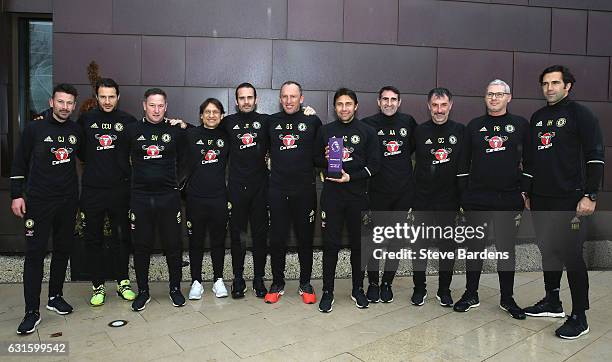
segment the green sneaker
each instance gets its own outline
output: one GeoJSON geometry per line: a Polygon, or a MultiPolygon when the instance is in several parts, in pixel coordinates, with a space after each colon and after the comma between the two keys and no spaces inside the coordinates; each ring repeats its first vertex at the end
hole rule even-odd
{"type": "Polygon", "coordinates": [[[90,304],[93,306],[100,306],[104,304],[106,295],[105,288],[104,284],[101,285],[97,287],[93,287],[92,286],[93,294],[90,300],[90,304]]]}
{"type": "Polygon", "coordinates": [[[136,294],[131,290],[130,282],[127,278],[126,280],[119,281],[121,282],[117,285],[117,294],[122,298],[125,300],[132,301],[136,298],[136,294]]]}

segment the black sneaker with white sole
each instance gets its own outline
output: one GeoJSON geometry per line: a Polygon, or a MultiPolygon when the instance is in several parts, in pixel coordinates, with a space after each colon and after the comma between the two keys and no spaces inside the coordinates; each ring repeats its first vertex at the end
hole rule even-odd
{"type": "Polygon", "coordinates": [[[556,336],[565,339],[576,339],[583,335],[587,334],[590,330],[586,318],[581,318],[574,314],[568,317],[565,323],[555,331],[556,336]]]}
{"type": "Polygon", "coordinates": [[[268,292],[267,288],[265,286],[263,278],[255,278],[253,281],[253,291],[254,295],[258,298],[264,298],[268,292]]]}
{"type": "Polygon", "coordinates": [[[563,309],[561,301],[555,301],[548,297],[544,297],[544,298],[535,304],[535,305],[524,308],[524,311],[526,315],[534,317],[552,317],[561,318],[565,317],[565,313],[563,309]]]}
{"type": "Polygon", "coordinates": [[[334,302],[334,296],[333,292],[329,291],[323,291],[323,293],[318,307],[320,312],[324,313],[328,313],[332,311],[334,302]]]}
{"type": "Polygon", "coordinates": [[[423,288],[420,288],[414,287],[413,293],[411,299],[411,303],[416,306],[420,306],[424,305],[426,297],[427,297],[427,290],[423,288]]]}
{"type": "Polygon", "coordinates": [[[479,299],[477,292],[473,294],[466,292],[462,295],[459,301],[454,304],[453,310],[457,312],[466,312],[473,308],[480,306],[479,299]]]}
{"type": "Polygon", "coordinates": [[[378,303],[380,300],[380,289],[379,285],[374,283],[370,283],[367,290],[366,296],[368,301],[372,303],[378,303]]]}
{"type": "Polygon", "coordinates": [[[148,290],[141,290],[143,291],[139,291],[137,296],[132,303],[131,307],[133,311],[141,311],[145,309],[147,304],[149,303],[151,299],[148,290]]]}
{"type": "Polygon", "coordinates": [[[171,300],[174,307],[181,307],[185,305],[186,303],[185,297],[183,295],[179,287],[174,287],[170,289],[169,296],[171,300]]]}
{"type": "Polygon", "coordinates": [[[65,301],[61,295],[57,295],[57,296],[49,298],[48,304],[47,304],[46,308],[49,310],[54,311],[59,314],[61,315],[65,315],[73,312],[73,307],[65,301]]]}
{"type": "Polygon", "coordinates": [[[436,297],[439,302],[441,306],[449,308],[453,306],[454,302],[451,295],[450,291],[439,291],[436,295],[436,297]]]}
{"type": "Polygon", "coordinates": [[[17,330],[17,334],[25,335],[33,333],[36,329],[37,325],[41,322],[41,317],[39,311],[28,311],[25,315],[17,330]]]}
{"type": "Polygon", "coordinates": [[[380,289],[380,298],[381,302],[385,303],[389,303],[393,302],[393,294],[392,287],[391,283],[387,282],[382,282],[380,289]]]}
{"type": "Polygon", "coordinates": [[[520,308],[517,304],[513,298],[510,298],[506,300],[501,300],[499,306],[501,309],[507,312],[515,319],[522,320],[526,319],[526,315],[524,309],[520,308]]]}
{"type": "Polygon", "coordinates": [[[369,302],[364,292],[363,288],[359,288],[357,289],[353,289],[352,291],[351,298],[359,309],[364,309],[369,307],[369,302]]]}
{"type": "Polygon", "coordinates": [[[235,276],[231,287],[231,295],[233,299],[239,299],[244,297],[247,290],[247,289],[246,283],[243,277],[239,276],[235,276]]]}

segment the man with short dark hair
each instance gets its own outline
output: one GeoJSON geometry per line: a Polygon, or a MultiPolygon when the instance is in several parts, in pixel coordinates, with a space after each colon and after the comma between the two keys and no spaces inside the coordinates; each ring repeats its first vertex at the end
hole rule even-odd
{"type": "Polygon", "coordinates": [[[321,209],[323,248],[323,292],[319,305],[319,312],[330,313],[334,302],[334,280],[344,225],[346,224],[351,250],[352,299],[358,308],[367,308],[369,303],[363,289],[364,274],[361,263],[361,234],[362,212],[368,209],[367,190],[367,181],[380,169],[380,156],[376,131],[355,117],[358,106],[357,96],[354,91],[342,87],[334,93],[333,103],[337,120],[321,127],[317,139],[317,165],[323,169],[323,173],[327,176],[328,158],[328,142],[331,137],[343,139],[342,160],[342,170],[339,178],[326,177],[320,199],[321,209]]]}
{"type": "Polygon", "coordinates": [[[256,297],[264,298],[267,292],[264,282],[265,267],[267,255],[268,211],[268,172],[265,160],[269,145],[267,134],[268,130],[268,120],[266,115],[261,114],[256,111],[257,101],[256,89],[249,83],[242,83],[236,89],[235,93],[238,112],[223,119],[220,126],[228,133],[230,148],[228,186],[228,198],[231,205],[230,224],[231,253],[234,278],[231,291],[232,298],[243,298],[247,288],[244,278],[244,261],[246,253],[246,240],[247,226],[250,225],[252,241],[252,249],[254,269],[253,290],[256,297]]]}
{"type": "MultiPolygon", "coordinates": [[[[427,105],[431,116],[430,120],[418,125],[415,130],[415,163],[414,174],[416,182],[416,192],[414,204],[415,214],[415,226],[423,223],[427,226],[455,226],[455,218],[459,209],[459,194],[456,179],[459,162],[459,154],[463,140],[464,126],[448,118],[453,105],[453,95],[448,89],[439,87],[429,91],[427,98],[427,105]]],[[[411,298],[411,304],[421,307],[425,302],[427,295],[425,271],[427,267],[427,249],[432,246],[436,246],[447,256],[456,249],[455,241],[441,238],[437,240],[426,239],[418,241],[413,245],[417,256],[412,260],[414,289],[411,298]]],[[[439,259],[439,283],[436,295],[440,305],[444,307],[452,307],[453,303],[450,288],[455,260],[453,256],[439,259]]]]}
{"type": "Polygon", "coordinates": [[[166,93],[160,88],[151,88],[144,93],[143,108],[145,115],[142,120],[129,125],[127,131],[132,169],[132,178],[130,208],[130,216],[134,250],[134,263],[138,287],[138,294],[132,304],[133,311],[143,311],[150,300],[150,295],[148,283],[150,256],[155,238],[155,232],[158,228],[168,267],[170,296],[173,306],[180,307],[185,304],[185,299],[180,289],[180,283],[182,276],[182,260],[181,203],[178,187],[184,170],[179,167],[183,161],[186,146],[185,133],[180,126],[172,126],[166,116],[167,106],[166,93]]]}
{"type": "Polygon", "coordinates": [[[270,154],[271,168],[269,194],[270,216],[270,248],[273,282],[265,298],[266,303],[276,303],[284,293],[285,282],[284,277],[287,242],[292,224],[297,241],[300,271],[298,292],[305,304],[312,304],[316,302],[315,292],[310,282],[312,272],[314,225],[317,206],[314,163],[315,143],[317,133],[322,124],[321,120],[316,115],[306,116],[302,110],[303,97],[301,85],[294,81],[287,81],[280,87],[280,101],[282,111],[270,116],[269,129],[270,154]]]}
{"type": "Polygon", "coordinates": [[[533,177],[529,195],[531,208],[534,212],[534,224],[540,241],[546,296],[533,306],[525,308],[525,313],[530,316],[564,317],[565,313],[559,297],[560,282],[564,265],[566,269],[572,299],[572,312],[564,324],[555,331],[556,336],[566,339],[575,339],[589,332],[585,311],[589,309],[588,288],[588,275],[583,256],[583,246],[586,236],[588,216],[595,211],[597,194],[604,170],[604,146],[598,120],[588,108],[572,100],[569,95],[576,82],[569,69],[561,65],[553,65],[542,72],[539,79],[547,105],[535,112],[531,118],[531,149],[533,161],[525,172],[533,177]]]}
{"type": "MultiPolygon", "coordinates": [[[[508,258],[497,258],[497,267],[501,295],[499,306],[516,319],[526,319],[525,313],[517,304],[513,297],[516,235],[525,203],[520,191],[526,191],[530,176],[522,173],[521,165],[528,165],[529,127],[526,119],[509,113],[506,109],[512,97],[509,85],[502,80],[496,79],[488,84],[485,93],[486,114],[470,121],[466,130],[458,176],[459,184],[462,196],[462,206],[465,211],[469,222],[475,227],[486,225],[486,231],[491,230],[493,224],[496,251],[506,253],[508,258]]],[[[479,305],[478,288],[483,265],[483,258],[466,259],[466,290],[463,296],[454,306],[454,311],[465,312],[479,305]]],[[[467,241],[468,250],[479,253],[485,250],[486,239],[482,238],[467,241]]]]}
{"type": "Polygon", "coordinates": [[[136,297],[130,286],[128,269],[130,245],[128,220],[129,200],[129,181],[130,177],[129,162],[129,141],[127,140],[126,127],[137,121],[133,116],[117,108],[120,97],[119,87],[113,79],[101,78],[97,83],[95,88],[97,104],[96,108],[81,114],[77,122],[82,127],[84,135],[83,146],[79,155],[85,166],[82,178],[82,190],[80,200],[81,217],[83,221],[88,264],[92,280],[93,293],[89,303],[93,306],[103,305],[106,297],[104,251],[103,247],[105,218],[108,217],[111,234],[107,240],[112,260],[111,269],[117,283],[117,294],[125,300],[132,301],[136,297]]]}
{"type": "Polygon", "coordinates": [[[81,146],[82,136],[80,127],[69,118],[76,106],[77,91],[72,85],[63,83],[53,88],[52,98],[48,101],[52,111],[47,113],[42,120],[28,123],[25,128],[13,164],[11,174],[11,184],[12,212],[17,216],[25,219],[25,232],[26,246],[23,281],[24,285],[25,315],[17,330],[17,334],[28,334],[34,332],[41,319],[39,311],[41,284],[43,276],[43,264],[49,236],[53,232],[53,252],[51,262],[49,286],[49,298],[46,308],[62,315],[71,313],[74,309],[63,298],[63,286],[69,258],[73,248],[75,220],[78,200],[78,189],[76,169],[76,154],[81,146]]]}
{"type": "MultiPolygon", "coordinates": [[[[401,95],[399,90],[392,86],[385,86],[379,90],[377,102],[380,112],[362,120],[376,130],[379,143],[379,152],[382,156],[380,170],[369,182],[369,194],[370,210],[375,211],[409,211],[412,207],[415,186],[413,176],[411,155],[414,150],[414,130],[418,124],[411,115],[399,112],[401,104],[401,95]]],[[[373,258],[369,258],[367,271],[369,284],[366,295],[369,301],[373,303],[379,302],[388,303],[393,301],[392,283],[399,264],[397,259],[386,260],[381,284],[379,287],[379,261],[373,258]]]]}

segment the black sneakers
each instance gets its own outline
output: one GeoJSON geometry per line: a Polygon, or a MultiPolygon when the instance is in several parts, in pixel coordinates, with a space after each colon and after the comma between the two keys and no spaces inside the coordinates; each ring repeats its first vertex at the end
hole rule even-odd
{"type": "Polygon", "coordinates": [[[585,317],[579,317],[574,314],[568,317],[565,323],[554,332],[559,337],[565,339],[576,339],[583,335],[587,334],[590,330],[585,317]]]}
{"type": "Polygon", "coordinates": [[[524,311],[526,315],[536,317],[554,317],[561,318],[565,317],[561,301],[553,301],[551,297],[546,296],[541,300],[534,305],[525,308],[524,311]]]}
{"type": "Polygon", "coordinates": [[[472,293],[465,292],[462,296],[459,301],[454,304],[453,310],[457,312],[466,312],[473,308],[480,306],[479,298],[477,293],[471,294],[472,293]]]}
{"type": "Polygon", "coordinates": [[[380,293],[381,291],[379,285],[374,283],[370,283],[367,290],[367,294],[366,296],[368,301],[372,303],[378,303],[380,300],[380,293]]]}
{"type": "Polygon", "coordinates": [[[387,282],[382,282],[380,289],[380,300],[384,303],[389,303],[393,302],[393,294],[392,287],[391,283],[387,282]]]}
{"type": "Polygon", "coordinates": [[[57,313],[61,315],[65,315],[73,312],[73,307],[66,302],[61,295],[56,295],[58,296],[52,297],[50,298],[46,307],[49,310],[55,311],[57,313]]]}
{"type": "Polygon", "coordinates": [[[242,298],[244,297],[247,290],[246,282],[242,276],[235,276],[235,277],[232,283],[231,290],[231,295],[233,299],[237,299],[242,298]]]}
{"type": "Polygon", "coordinates": [[[28,334],[32,333],[36,330],[36,326],[41,322],[41,317],[39,311],[28,311],[25,315],[17,330],[17,334],[28,334]]]}
{"type": "Polygon", "coordinates": [[[424,305],[426,297],[427,297],[427,290],[423,288],[418,287],[414,287],[414,290],[411,298],[411,302],[413,305],[420,306],[424,305]]]}
{"type": "Polygon", "coordinates": [[[510,298],[506,300],[501,300],[500,303],[499,307],[503,310],[507,312],[515,319],[522,320],[526,319],[526,315],[524,310],[518,306],[514,299],[510,298]]]}
{"type": "Polygon", "coordinates": [[[169,296],[171,300],[174,307],[181,307],[185,305],[186,303],[185,297],[183,295],[180,289],[180,287],[174,287],[170,289],[169,296]]]}
{"type": "Polygon", "coordinates": [[[323,291],[323,293],[318,307],[320,312],[327,313],[331,312],[333,308],[332,307],[334,303],[334,296],[333,292],[329,291],[323,291]]]}
{"type": "Polygon", "coordinates": [[[264,283],[263,278],[255,278],[253,281],[253,291],[254,295],[258,298],[264,298],[268,292],[266,288],[264,283]]]}
{"type": "Polygon", "coordinates": [[[451,294],[449,290],[445,291],[439,291],[436,295],[436,297],[439,302],[441,306],[449,308],[453,306],[454,302],[452,298],[451,294]]]}
{"type": "Polygon", "coordinates": [[[351,298],[355,303],[357,307],[358,308],[362,309],[367,308],[369,307],[369,303],[367,298],[365,295],[363,288],[359,288],[357,289],[353,289],[352,291],[351,298]]]}
{"type": "Polygon", "coordinates": [[[148,290],[141,290],[143,291],[139,291],[137,296],[133,302],[132,301],[132,306],[131,306],[133,311],[141,311],[145,309],[146,308],[146,304],[150,302],[151,299],[148,290]]]}

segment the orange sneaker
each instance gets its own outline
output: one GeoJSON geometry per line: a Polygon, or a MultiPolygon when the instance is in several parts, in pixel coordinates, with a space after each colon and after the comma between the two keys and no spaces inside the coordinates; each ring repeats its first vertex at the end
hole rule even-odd
{"type": "Polygon", "coordinates": [[[303,302],[306,304],[312,304],[316,303],[316,296],[313,287],[308,283],[305,284],[300,286],[298,291],[299,293],[302,297],[303,302]]]}
{"type": "Polygon", "coordinates": [[[266,294],[264,298],[264,301],[269,304],[272,304],[278,302],[283,294],[284,294],[284,286],[273,284],[270,288],[270,290],[266,294]]]}

